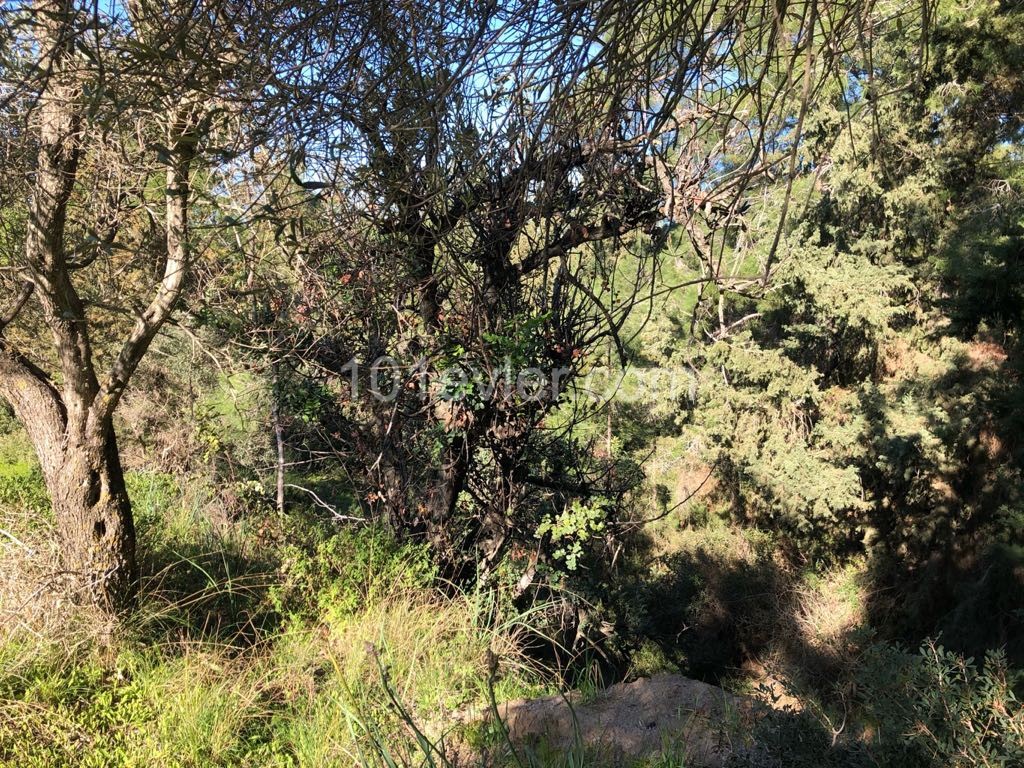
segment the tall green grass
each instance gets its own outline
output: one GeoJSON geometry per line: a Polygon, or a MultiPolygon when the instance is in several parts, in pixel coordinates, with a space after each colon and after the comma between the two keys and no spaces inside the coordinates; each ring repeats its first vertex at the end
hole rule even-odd
{"type": "MultiPolygon", "coordinates": [[[[372,527],[338,529],[297,513],[287,519],[229,520],[213,507],[213,496],[200,488],[180,489],[168,475],[134,475],[128,480],[143,544],[144,577],[139,611],[116,629],[85,612],[48,601],[32,604],[0,594],[0,610],[23,617],[0,625],[0,766],[22,767],[99,766],[304,766],[349,765],[378,759],[382,745],[405,764],[418,764],[424,744],[444,741],[453,714],[466,707],[485,707],[489,691],[497,685],[503,697],[544,691],[541,672],[517,653],[516,636],[527,628],[528,616],[500,617],[489,592],[437,591],[425,551],[372,527]],[[34,612],[64,611],[72,620],[30,615],[34,612]]],[[[4,548],[4,566],[43,552],[46,535],[17,500],[0,507],[0,525],[23,544],[4,548]]]]}

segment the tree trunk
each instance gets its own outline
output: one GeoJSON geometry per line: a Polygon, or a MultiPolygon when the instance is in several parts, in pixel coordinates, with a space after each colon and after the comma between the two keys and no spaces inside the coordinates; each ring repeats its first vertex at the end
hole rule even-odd
{"type": "Polygon", "coordinates": [[[276,505],[278,513],[283,515],[285,511],[285,474],[286,464],[284,434],[284,430],[281,418],[279,402],[276,393],[272,409],[272,416],[274,429],[276,450],[276,505]]]}
{"type": "Polygon", "coordinates": [[[64,572],[76,599],[92,603],[112,612],[130,609],[135,601],[137,586],[136,545],[133,521],[113,428],[109,424],[87,439],[68,443],[63,452],[63,464],[51,478],[49,484],[64,572]]]}

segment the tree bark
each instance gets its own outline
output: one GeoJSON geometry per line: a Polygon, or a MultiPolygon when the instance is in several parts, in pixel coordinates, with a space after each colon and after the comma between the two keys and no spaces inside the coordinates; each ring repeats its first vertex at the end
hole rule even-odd
{"type": "Polygon", "coordinates": [[[59,544],[61,583],[69,588],[74,599],[95,604],[110,612],[118,612],[131,607],[135,602],[137,577],[134,528],[113,426],[109,419],[87,430],[79,429],[71,422],[61,396],[42,371],[9,347],[0,334],[0,396],[11,404],[37,452],[52,506],[59,544]]]}
{"type": "Polygon", "coordinates": [[[282,421],[278,396],[275,392],[272,408],[272,418],[274,430],[276,453],[276,470],[275,474],[276,484],[276,505],[278,513],[283,515],[285,511],[285,474],[286,464],[284,434],[284,430],[282,421]]]}
{"type": "Polygon", "coordinates": [[[70,200],[80,178],[80,162],[90,131],[111,127],[92,113],[85,88],[93,74],[102,82],[107,73],[91,67],[79,53],[79,37],[89,31],[97,15],[69,0],[34,0],[26,6],[31,13],[39,61],[26,85],[37,97],[26,127],[35,148],[25,236],[24,285],[21,293],[0,316],[0,397],[8,401],[26,430],[39,457],[53,509],[61,555],[62,581],[72,587],[77,598],[116,613],[133,605],[136,595],[135,532],[111,419],[131,377],[182,295],[191,266],[188,219],[191,189],[189,177],[199,144],[209,127],[210,93],[225,72],[217,54],[208,55],[217,62],[200,77],[199,62],[182,59],[191,50],[185,40],[195,19],[189,5],[130,6],[135,35],[155,49],[166,45],[165,28],[177,30],[166,73],[166,94],[154,79],[149,109],[138,108],[164,130],[165,247],[163,251],[163,276],[146,303],[123,298],[123,307],[132,309],[137,319],[105,374],[97,368],[90,337],[92,325],[78,288],[89,278],[75,276],[87,265],[70,258],[67,243],[70,200]],[[2,334],[33,294],[53,340],[55,370],[44,371],[2,334]]]}
{"type": "Polygon", "coordinates": [[[51,493],[63,570],[77,599],[92,603],[111,612],[120,612],[132,608],[136,597],[137,575],[135,530],[113,427],[108,422],[95,434],[69,443],[63,451],[63,462],[51,483],[51,493]]]}

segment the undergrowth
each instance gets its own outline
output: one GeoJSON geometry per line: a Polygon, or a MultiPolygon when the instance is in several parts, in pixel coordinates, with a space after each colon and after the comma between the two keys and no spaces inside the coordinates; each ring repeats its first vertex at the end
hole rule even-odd
{"type": "MultiPolygon", "coordinates": [[[[554,693],[557,677],[522,649],[536,642],[546,605],[512,611],[490,591],[440,590],[426,550],[374,526],[339,526],[298,510],[286,515],[232,516],[217,508],[214,495],[199,482],[182,489],[170,475],[134,473],[127,480],[140,525],[144,573],[140,607],[131,620],[115,628],[87,612],[43,597],[32,562],[45,555],[48,529],[45,495],[31,465],[7,464],[0,484],[4,565],[0,601],[0,766],[16,768],[79,766],[441,766],[471,765],[562,768],[608,763],[601,754],[578,742],[568,749],[528,751],[513,746],[501,721],[485,717],[500,701],[554,693]]],[[[1022,683],[1000,653],[976,663],[929,641],[915,654],[875,639],[865,625],[863,563],[823,570],[793,570],[772,559],[770,543],[711,519],[664,533],[653,568],[619,598],[644,597],[626,617],[655,640],[635,646],[628,675],[723,664],[738,647],[774,666],[790,690],[755,727],[755,749],[731,757],[736,766],[1015,766],[1024,762],[1024,715],[1017,698],[1022,683]]],[[[749,670],[721,678],[725,685],[755,694],[758,678],[749,670]]],[[[642,765],[685,766],[685,758],[667,750],[642,765]]],[[[599,700],[599,684],[584,699],[599,700]]]]}
{"type": "MultiPolygon", "coordinates": [[[[411,757],[418,743],[391,700],[402,701],[437,739],[443,735],[449,715],[460,708],[486,702],[488,689],[504,699],[546,691],[537,667],[516,652],[516,640],[530,616],[500,617],[487,592],[444,594],[432,588],[434,576],[421,546],[399,541],[377,526],[338,528],[301,514],[269,523],[220,519],[202,489],[181,492],[168,477],[135,475],[128,481],[146,546],[140,608],[128,622],[114,630],[84,612],[48,602],[26,602],[24,592],[0,591],[0,611],[11,618],[0,626],[0,764],[12,768],[70,766],[312,766],[357,764],[373,753],[375,739],[411,757]],[[32,611],[75,613],[75,622],[31,615],[32,611]]],[[[5,566],[15,570],[45,539],[45,523],[24,511],[28,497],[4,498],[5,566]]]]}

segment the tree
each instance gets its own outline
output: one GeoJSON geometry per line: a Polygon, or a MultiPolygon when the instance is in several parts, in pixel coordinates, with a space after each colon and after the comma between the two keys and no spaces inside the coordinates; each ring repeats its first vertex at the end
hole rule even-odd
{"type": "MultiPolygon", "coordinates": [[[[577,445],[573,417],[557,435],[544,427],[590,359],[612,348],[624,359],[623,321],[657,274],[660,245],[671,228],[683,223],[696,244],[703,236],[693,220],[736,222],[749,185],[786,161],[793,179],[803,114],[859,8],[824,14],[818,3],[700,2],[681,10],[652,0],[641,11],[618,0],[564,6],[531,0],[495,4],[418,2],[397,7],[371,0],[330,9],[304,0],[249,8],[229,1],[115,4],[105,11],[69,0],[17,5],[6,16],[5,119],[11,187],[4,202],[4,277],[13,297],[5,313],[0,389],[30,433],[51,495],[69,581],[96,603],[112,608],[130,602],[135,579],[134,532],[114,435],[114,413],[136,367],[186,291],[198,286],[193,267],[204,249],[232,247],[209,233],[272,226],[293,260],[294,312],[272,310],[288,328],[270,335],[328,405],[347,358],[370,363],[383,354],[421,367],[388,373],[399,386],[397,405],[365,400],[336,409],[322,425],[320,440],[345,459],[376,506],[405,530],[426,534],[442,557],[462,564],[478,555],[487,571],[517,537],[532,539],[543,516],[574,508],[581,497],[622,496],[624,474],[577,445]],[[547,397],[506,396],[492,388],[451,382],[472,367],[492,375],[505,357],[552,383],[547,397]],[[256,180],[245,212],[222,208],[239,179],[256,180]],[[289,178],[298,197],[280,194],[280,178],[289,178]],[[37,343],[40,330],[52,338],[49,350],[37,343]],[[637,257],[621,262],[619,245],[637,257]]],[[[711,244],[700,281],[721,280],[721,259],[711,244]]]]}
{"type": "Polygon", "coordinates": [[[233,109],[223,86],[233,76],[244,81],[237,68],[243,16],[229,4],[132,2],[107,16],[71,0],[41,0],[6,10],[4,32],[9,45],[4,78],[5,126],[21,150],[9,166],[2,256],[6,286],[21,284],[0,321],[0,395],[10,403],[36,449],[50,496],[67,581],[76,596],[113,611],[132,604],[136,586],[135,533],[113,426],[113,414],[136,368],[187,287],[196,247],[190,229],[194,176],[221,155],[210,144],[218,122],[233,109]],[[50,335],[51,348],[43,346],[42,333],[50,335]]]}
{"type": "MultiPolygon", "coordinates": [[[[698,297],[688,348],[677,344],[672,351],[699,371],[698,400],[680,421],[689,439],[704,446],[703,459],[716,468],[720,494],[739,520],[775,533],[796,559],[820,561],[868,556],[878,588],[874,603],[890,628],[900,625],[909,635],[942,632],[946,640],[974,653],[997,631],[1013,638],[1019,625],[1018,579],[1021,541],[1020,358],[1022,219],[1021,184],[1022,25],[1018,4],[951,2],[928,8],[898,4],[870,30],[862,49],[848,52],[849,77],[830,86],[807,113],[804,157],[792,187],[805,205],[794,210],[773,254],[773,272],[760,291],[725,280],[698,297]],[[983,622],[963,619],[973,612],[987,615],[983,622]]],[[[725,264],[763,263],[774,229],[752,226],[738,239],[724,226],[711,233],[723,245],[725,264]]],[[[781,207],[787,184],[782,180],[764,187],[764,198],[750,209],[752,222],[781,207]]]]}
{"type": "MultiPolygon", "coordinates": [[[[772,14],[761,3],[699,3],[680,12],[657,1],[630,8],[613,1],[566,7],[531,2],[479,7],[427,3],[375,10],[366,19],[373,45],[364,46],[353,69],[362,73],[367,93],[341,110],[316,113],[333,129],[299,148],[305,172],[329,189],[319,206],[301,215],[301,251],[292,303],[291,356],[319,405],[316,439],[308,442],[311,457],[340,457],[361,489],[369,511],[428,541],[453,577],[488,576],[509,551],[541,549],[540,557],[550,557],[555,520],[587,510],[617,515],[640,476],[630,464],[596,451],[577,427],[603,404],[590,404],[579,376],[611,349],[623,360],[628,354],[623,322],[655,286],[665,240],[673,230],[717,217],[735,227],[751,185],[787,164],[801,141],[792,121],[831,71],[840,47],[828,47],[858,18],[856,12],[819,17],[816,3],[798,3],[772,14]],[[515,386],[525,370],[543,382],[539,396],[524,396],[515,386]],[[355,360],[364,366],[356,393],[344,393],[355,360]]],[[[701,255],[709,270],[692,282],[725,281],[718,248],[701,255]]],[[[324,92],[345,93],[344,84],[326,80],[324,92]]],[[[762,272],[742,276],[747,286],[761,284],[762,272]]]]}

